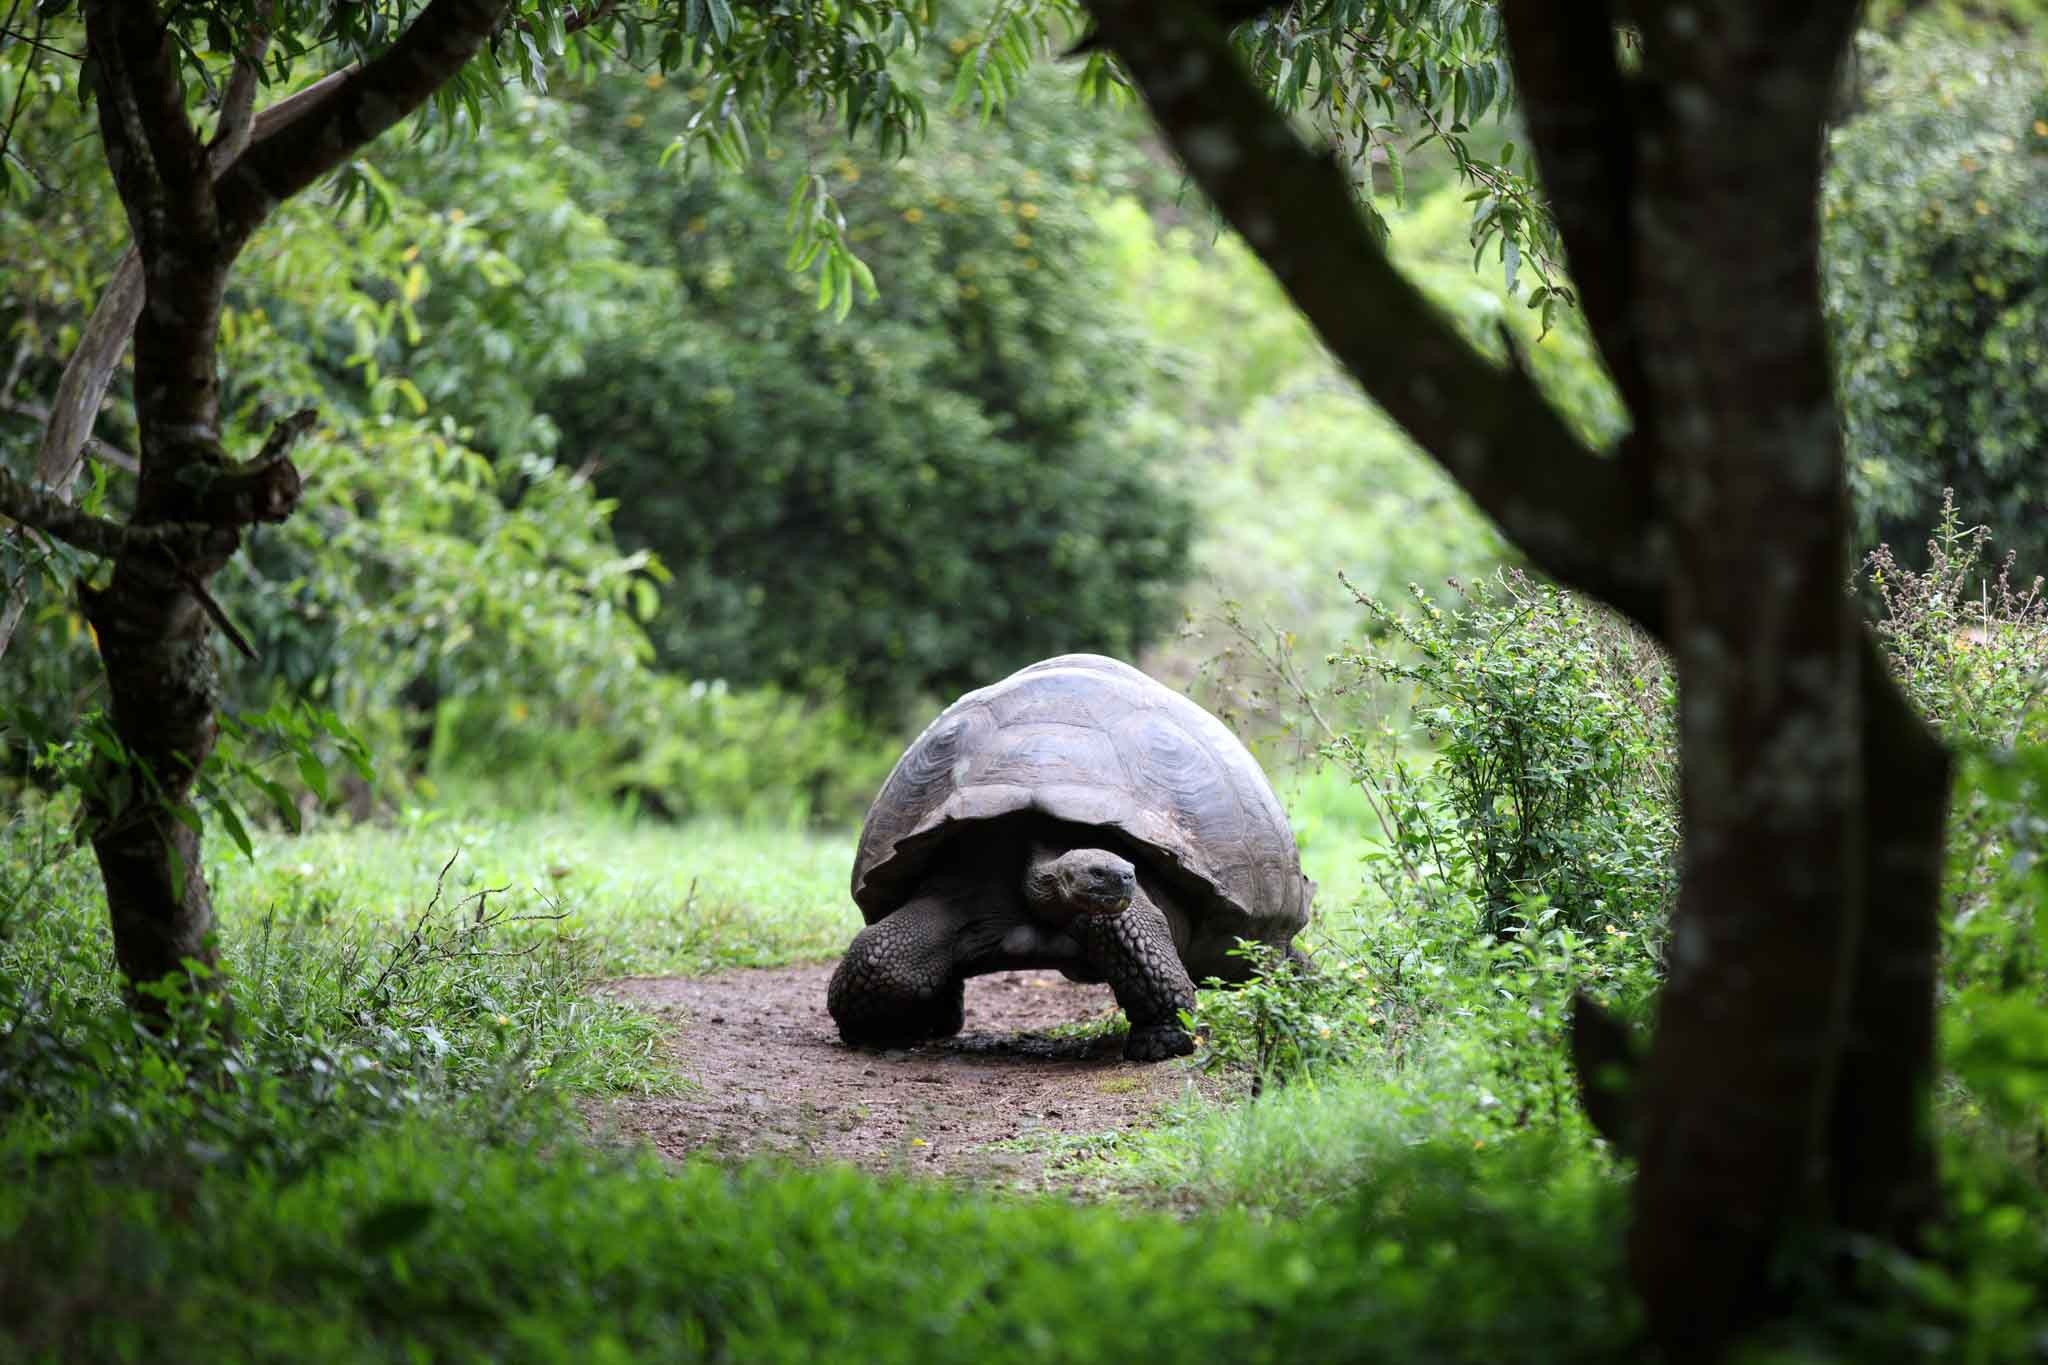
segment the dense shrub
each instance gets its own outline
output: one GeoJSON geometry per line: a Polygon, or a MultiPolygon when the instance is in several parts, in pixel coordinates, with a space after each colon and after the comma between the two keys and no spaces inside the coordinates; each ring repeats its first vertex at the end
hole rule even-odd
{"type": "Polygon", "coordinates": [[[1382,839],[1365,857],[1375,896],[1351,918],[1324,902],[1314,974],[1279,967],[1267,981],[1203,1001],[1200,1018],[1214,1060],[1248,1063],[1277,1077],[1325,1074],[1369,1056],[1399,1062],[1421,1051],[1460,1053],[1492,1123],[1520,1127],[1536,1112],[1561,1122],[1576,1106],[1562,1039],[1571,998],[1582,988],[1636,1013],[1656,988],[1665,916],[1676,885],[1677,831],[1671,674],[1654,646],[1614,618],[1516,572],[1472,586],[1457,584],[1448,609],[1418,590],[1407,613],[1360,594],[1365,640],[1338,656],[1339,685],[1315,698],[1284,650],[1242,633],[1241,646],[1321,729],[1323,756],[1346,772],[1382,839]],[[1408,738],[1385,721],[1392,692],[1420,733],[1408,738]],[[1424,761],[1408,746],[1417,739],[1430,745],[1424,761]]]}
{"type": "Polygon", "coordinates": [[[1833,334],[1851,477],[1868,539],[1917,551],[1920,535],[1936,518],[1944,487],[1991,524],[2028,573],[2048,570],[2048,469],[2039,456],[2048,438],[2048,159],[2048,88],[2035,55],[2004,42],[1968,45],[1928,28],[1912,28],[1900,44],[1867,37],[1860,53],[1864,69],[1877,73],[1864,108],[1834,132],[1823,204],[1826,307],[1833,334]]]}
{"type": "Polygon", "coordinates": [[[1368,644],[1343,656],[1359,681],[1391,683],[1408,690],[1410,714],[1434,750],[1428,773],[1419,775],[1396,745],[1356,732],[1336,737],[1334,753],[1356,776],[1373,781],[1390,836],[1388,855],[1402,901],[1418,897],[1468,921],[1473,932],[1503,938],[1559,926],[1580,934],[1642,927],[1661,918],[1675,889],[1676,785],[1671,675],[1655,646],[1604,612],[1510,570],[1474,587],[1452,584],[1461,597],[1448,611],[1420,596],[1407,615],[1361,595],[1368,644]]]}
{"type": "Polygon", "coordinates": [[[949,697],[1044,655],[1079,648],[1131,656],[1170,621],[1187,562],[1192,513],[1149,467],[1163,450],[1159,427],[1133,424],[1150,359],[1146,341],[1110,306],[1115,295],[1093,251],[1092,194],[1075,183],[1107,177],[1103,140],[1080,110],[1021,100],[1006,128],[968,130],[935,119],[927,139],[901,161],[855,161],[829,150],[830,135],[793,126],[742,175],[657,165],[663,142],[689,112],[688,91],[607,86],[578,97],[580,135],[604,139],[621,159],[591,199],[644,262],[674,273],[675,303],[606,335],[582,375],[546,385],[540,402],[561,431],[565,458],[590,459],[626,542],[655,549],[676,577],[652,631],[666,661],[690,675],[805,689],[827,674],[848,680],[855,705],[881,715],[918,694],[949,697]],[[818,309],[810,282],[791,273],[784,205],[806,164],[844,219],[837,233],[868,261],[881,291],[841,320],[818,309]]]}

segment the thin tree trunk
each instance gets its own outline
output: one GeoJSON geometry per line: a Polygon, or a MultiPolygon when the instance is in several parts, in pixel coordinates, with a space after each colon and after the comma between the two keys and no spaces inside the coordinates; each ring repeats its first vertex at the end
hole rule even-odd
{"type": "MultiPolygon", "coordinates": [[[[134,333],[144,300],[144,272],[140,249],[132,247],[124,253],[63,370],[38,445],[32,478],[60,501],[70,502],[110,380],[134,333]]],[[[261,51],[239,61],[225,93],[219,123],[207,151],[208,173],[217,178],[251,143],[282,129],[324,100],[355,67],[339,70],[251,116],[251,106],[257,90],[261,51]]],[[[5,605],[0,607],[0,659],[4,657],[28,604],[27,583],[11,583],[5,605]]]]}

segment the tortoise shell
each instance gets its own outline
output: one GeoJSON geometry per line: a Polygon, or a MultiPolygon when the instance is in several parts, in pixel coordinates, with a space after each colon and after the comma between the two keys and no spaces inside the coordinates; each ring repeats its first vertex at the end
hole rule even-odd
{"type": "Polygon", "coordinates": [[[1176,887],[1182,907],[1204,932],[1284,944],[1306,924],[1313,887],[1303,875],[1291,826],[1257,762],[1225,725],[1192,701],[1125,663],[1099,655],[1071,654],[1045,660],[956,700],[904,752],[868,812],[853,868],[852,896],[871,925],[907,901],[936,855],[960,834],[982,822],[1031,814],[1101,830],[1176,887]]]}

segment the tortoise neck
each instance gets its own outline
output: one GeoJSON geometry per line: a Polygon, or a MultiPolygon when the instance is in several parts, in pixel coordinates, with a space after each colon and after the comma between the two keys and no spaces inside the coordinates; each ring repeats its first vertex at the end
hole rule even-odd
{"type": "Polygon", "coordinates": [[[1035,841],[1027,848],[1022,879],[1022,890],[1029,909],[1042,915],[1058,916],[1071,911],[1065,904],[1055,863],[1068,851],[1064,846],[1035,841]]]}

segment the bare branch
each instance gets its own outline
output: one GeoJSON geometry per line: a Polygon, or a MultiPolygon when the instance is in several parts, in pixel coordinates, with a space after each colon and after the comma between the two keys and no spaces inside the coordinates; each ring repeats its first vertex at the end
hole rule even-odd
{"type": "Polygon", "coordinates": [[[255,100],[262,72],[263,53],[268,39],[258,38],[238,56],[224,94],[214,135],[207,148],[207,164],[209,176],[217,179],[220,168],[246,149],[254,132],[255,100]]]}
{"type": "MultiPolygon", "coordinates": [[[[136,456],[95,436],[86,436],[81,447],[83,454],[98,463],[132,474],[139,472],[139,462],[136,456]]],[[[53,416],[51,410],[39,404],[0,398],[0,410],[43,424],[46,431],[53,416]]],[[[68,481],[61,490],[52,485],[52,489],[68,497],[69,485],[68,481]]],[[[49,486],[50,480],[41,477],[42,471],[38,468],[39,480],[49,486]]]]}
{"type": "Polygon", "coordinates": [[[354,152],[418,108],[477,52],[512,5],[510,0],[432,0],[391,47],[354,73],[312,113],[251,147],[222,176],[217,195],[227,239],[239,246],[277,205],[343,163],[354,152]]]}
{"type": "Polygon", "coordinates": [[[39,14],[37,30],[33,33],[16,28],[0,25],[0,37],[20,43],[38,52],[60,57],[73,62],[83,61],[85,54],[60,47],[42,40],[37,36],[42,30],[42,20],[39,14]]]}
{"type": "MultiPolygon", "coordinates": [[[[277,134],[311,112],[339,89],[360,68],[352,62],[328,74],[299,90],[265,107],[256,114],[250,141],[259,143],[277,134]]],[[[209,170],[217,181],[226,170],[246,149],[246,145],[229,147],[219,136],[209,148],[209,170]]]]}
{"type": "Polygon", "coordinates": [[[256,663],[260,657],[244,634],[235,625],[198,575],[180,568],[176,575],[199,604],[215,626],[246,659],[256,663]]]}
{"type": "Polygon", "coordinates": [[[1391,263],[1361,218],[1345,176],[1330,160],[1306,148],[1242,72],[1222,29],[1195,7],[1166,0],[1088,0],[1104,36],[1122,58],[1190,174],[1271,269],[1335,355],[1381,406],[1433,455],[1474,500],[1551,576],[1611,603],[1655,631],[1662,618],[1663,573],[1650,508],[1617,460],[1599,458],[1585,448],[1527,379],[1487,362],[1391,263]]]}

